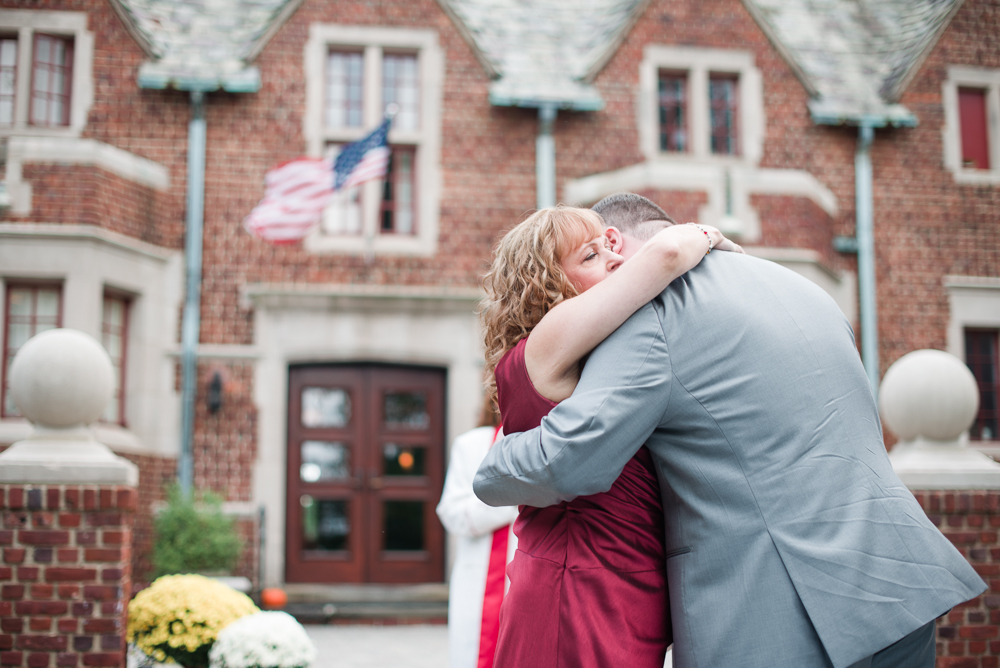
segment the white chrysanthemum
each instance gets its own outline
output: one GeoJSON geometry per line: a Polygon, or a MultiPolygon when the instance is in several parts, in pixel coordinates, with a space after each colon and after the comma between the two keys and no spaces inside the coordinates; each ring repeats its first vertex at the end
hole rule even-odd
{"type": "Polygon", "coordinates": [[[302,626],[291,616],[283,612],[258,612],[236,620],[221,631],[210,652],[210,668],[306,668],[316,659],[316,649],[302,626]]]}

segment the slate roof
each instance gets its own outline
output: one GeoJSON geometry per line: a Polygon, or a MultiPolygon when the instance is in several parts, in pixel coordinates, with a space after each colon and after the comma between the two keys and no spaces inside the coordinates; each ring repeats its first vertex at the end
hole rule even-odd
{"type": "Polygon", "coordinates": [[[140,66],[139,85],[148,88],[173,88],[208,91],[221,88],[231,92],[255,92],[260,86],[259,71],[248,64],[287,17],[295,10],[302,0],[111,0],[132,34],[152,59],[140,66]]]}
{"type": "MultiPolygon", "coordinates": [[[[914,124],[913,115],[896,100],[963,0],[741,0],[776,47],[782,53],[812,96],[810,107],[814,120],[821,123],[914,124]]],[[[560,108],[591,110],[603,108],[603,101],[591,82],[629,33],[650,0],[437,0],[473,49],[493,81],[489,90],[492,104],[538,107],[550,104],[560,108]]],[[[140,69],[140,86],[156,88],[173,87],[189,90],[255,91],[259,86],[259,72],[250,64],[270,37],[304,0],[110,0],[151,59],[140,69]]]]}
{"type": "Polygon", "coordinates": [[[486,64],[497,77],[490,89],[490,99],[495,105],[537,107],[548,103],[564,108],[591,110],[603,107],[603,101],[590,81],[615,51],[647,4],[647,0],[437,0],[451,14],[486,64]]]}
{"type": "Polygon", "coordinates": [[[963,0],[744,0],[745,5],[773,42],[791,64],[811,94],[810,110],[816,123],[869,123],[876,125],[912,125],[916,120],[907,109],[897,103],[898,97],[963,0]]]}

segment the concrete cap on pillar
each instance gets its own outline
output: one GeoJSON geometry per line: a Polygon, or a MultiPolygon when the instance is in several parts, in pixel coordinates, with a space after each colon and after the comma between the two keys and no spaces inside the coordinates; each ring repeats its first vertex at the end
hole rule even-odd
{"type": "Polygon", "coordinates": [[[978,388],[974,377],[965,364],[952,355],[938,350],[918,350],[903,356],[890,367],[882,381],[879,394],[880,412],[885,425],[901,439],[889,454],[894,470],[910,489],[1000,489],[1000,465],[978,451],[968,448],[966,432],[976,417],[979,404],[978,388]]]}
{"type": "Polygon", "coordinates": [[[106,446],[96,441],[88,425],[98,420],[113,396],[114,370],[110,358],[100,343],[86,333],[69,329],[55,329],[38,334],[23,345],[13,360],[10,373],[10,390],[12,398],[25,417],[34,424],[35,430],[29,437],[14,444],[0,455],[0,482],[49,483],[138,484],[138,469],[134,464],[116,455],[106,446]]]}

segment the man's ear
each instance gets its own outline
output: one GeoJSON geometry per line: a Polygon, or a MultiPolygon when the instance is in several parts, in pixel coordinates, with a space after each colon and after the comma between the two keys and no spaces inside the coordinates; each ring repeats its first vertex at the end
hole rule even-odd
{"type": "Polygon", "coordinates": [[[610,226],[605,229],[604,234],[611,244],[611,248],[614,253],[620,254],[624,245],[624,241],[622,233],[615,227],[610,226]]]}

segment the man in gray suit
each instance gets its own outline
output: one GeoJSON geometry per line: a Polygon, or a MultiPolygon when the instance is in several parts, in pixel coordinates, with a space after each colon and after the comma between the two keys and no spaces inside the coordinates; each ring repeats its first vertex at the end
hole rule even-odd
{"type": "MultiPolygon", "coordinates": [[[[590,354],[575,392],[531,431],[509,435],[491,449],[475,480],[475,493],[488,504],[546,506],[609,489],[628,461],[645,442],[656,461],[664,503],[667,566],[674,639],[674,665],[680,668],[885,668],[934,667],[934,619],[985,590],[983,581],[929,520],[891,468],[883,442],[879,417],[848,323],[831,298],[808,280],[773,263],[737,253],[714,253],[635,314],[590,354]]],[[[651,201],[625,194],[599,203],[595,209],[624,235],[614,243],[627,258],[665,215],[651,201]]]]}

